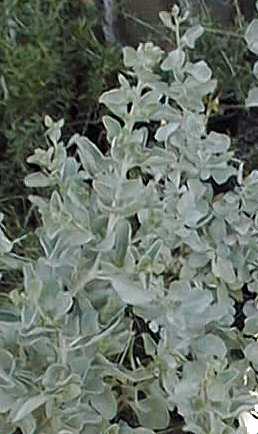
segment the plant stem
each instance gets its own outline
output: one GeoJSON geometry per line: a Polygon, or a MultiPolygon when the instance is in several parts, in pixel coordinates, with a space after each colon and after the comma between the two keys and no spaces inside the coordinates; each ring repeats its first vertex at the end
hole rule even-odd
{"type": "Polygon", "coordinates": [[[234,0],[234,5],[236,10],[236,14],[238,23],[240,29],[242,30],[243,26],[243,18],[239,4],[238,0],[234,0]]]}
{"type": "Polygon", "coordinates": [[[164,37],[164,32],[162,32],[147,22],[126,12],[123,12],[123,16],[139,24],[157,34],[161,36],[162,36],[163,39],[171,43],[171,39],[169,37],[165,36],[164,37]]]}

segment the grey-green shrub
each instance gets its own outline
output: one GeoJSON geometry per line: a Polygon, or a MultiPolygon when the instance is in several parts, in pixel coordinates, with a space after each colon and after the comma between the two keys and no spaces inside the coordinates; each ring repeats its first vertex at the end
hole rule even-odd
{"type": "Polygon", "coordinates": [[[170,14],[161,12],[161,20],[176,34],[177,48],[167,54],[151,43],[141,44],[138,49],[124,48],[125,73],[119,76],[120,87],[103,94],[100,100],[112,113],[103,118],[111,151],[104,156],[88,138],[75,134],[66,145],[61,138],[62,121],[55,122],[46,116],[48,150],[39,149],[27,160],[40,168],[26,178],[27,187],[48,188],[49,196],[30,196],[31,202],[41,213],[42,225],[37,232],[42,248],[42,255],[37,261],[15,255],[15,244],[6,237],[3,225],[0,234],[1,267],[23,268],[24,290],[2,295],[0,311],[0,430],[4,433],[20,428],[23,434],[151,434],[156,430],[165,430],[171,422],[170,413],[176,408],[186,421],[184,429],[195,434],[239,434],[247,431],[236,423],[242,411],[250,410],[257,401],[256,395],[258,360],[256,295],[258,290],[258,188],[258,172],[254,171],[243,179],[243,163],[234,158],[228,135],[206,132],[207,114],[203,99],[214,92],[216,84],[209,66],[203,60],[192,64],[189,53],[203,30],[200,25],[189,29],[181,36],[180,25],[187,18],[175,7],[170,14]],[[134,324],[140,317],[149,327],[142,332],[142,352],[135,353],[136,338],[134,324]],[[254,296],[242,306],[246,321],[238,327],[236,305],[243,304],[243,291],[248,290],[254,296]],[[214,185],[223,185],[233,177],[236,187],[218,195],[214,185]],[[136,427],[130,427],[123,416],[123,409],[130,409],[136,427]],[[161,79],[160,71],[169,73],[169,82],[161,79]],[[77,148],[76,156],[70,156],[70,147],[77,148]],[[156,125],[154,138],[149,132],[156,125]]]}

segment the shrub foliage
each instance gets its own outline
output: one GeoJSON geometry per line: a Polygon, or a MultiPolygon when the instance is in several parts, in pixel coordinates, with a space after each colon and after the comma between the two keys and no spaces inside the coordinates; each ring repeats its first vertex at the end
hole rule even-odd
{"type": "MultiPolygon", "coordinates": [[[[203,100],[217,88],[211,69],[205,61],[191,62],[189,53],[204,30],[198,24],[181,33],[181,25],[186,19],[175,6],[171,13],[161,13],[162,22],[175,33],[178,47],[167,54],[152,43],[140,44],[139,49],[125,48],[123,52],[126,72],[119,75],[120,87],[104,93],[99,100],[112,113],[103,117],[110,149],[106,156],[86,137],[76,134],[66,143],[62,139],[63,121],[54,122],[49,116],[45,117],[47,149],[38,148],[27,161],[40,169],[26,177],[26,186],[44,190],[44,195],[30,195],[30,200],[40,213],[43,224],[36,230],[43,252],[37,260],[17,255],[16,247],[20,240],[8,240],[3,225],[0,234],[1,268],[23,269],[24,289],[1,295],[0,321],[0,431],[5,433],[20,429],[23,434],[151,434],[173,428],[175,409],[184,419],[184,430],[197,434],[238,434],[246,432],[238,423],[239,414],[256,404],[258,349],[256,339],[258,324],[256,297],[258,290],[258,219],[258,174],[256,170],[243,178],[243,163],[235,158],[228,135],[206,131],[208,113],[203,100]]],[[[256,21],[248,27],[246,38],[250,48],[257,54],[258,34],[256,21]]],[[[257,104],[257,90],[252,90],[247,99],[248,106],[257,104]]]]}

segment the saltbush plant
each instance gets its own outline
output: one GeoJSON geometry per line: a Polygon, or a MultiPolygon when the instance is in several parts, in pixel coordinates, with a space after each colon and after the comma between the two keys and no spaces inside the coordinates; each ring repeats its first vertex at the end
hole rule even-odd
{"type": "MultiPolygon", "coordinates": [[[[86,137],[76,134],[66,143],[62,140],[63,121],[54,122],[48,115],[45,120],[48,149],[38,148],[27,161],[40,169],[26,177],[26,186],[44,190],[44,195],[29,195],[30,200],[40,213],[43,224],[36,230],[43,252],[37,260],[17,255],[16,245],[22,240],[8,240],[2,220],[0,233],[1,269],[23,269],[24,287],[1,295],[0,324],[0,432],[9,434],[18,428],[23,434],[147,434],[172,432],[180,415],[184,421],[184,430],[196,434],[242,434],[247,431],[239,422],[240,413],[251,409],[257,402],[258,345],[256,341],[258,322],[256,299],[258,288],[258,216],[258,171],[243,177],[243,163],[235,158],[228,135],[207,131],[208,111],[202,99],[214,92],[217,84],[206,61],[191,62],[190,51],[204,30],[199,24],[181,32],[181,24],[187,21],[175,5],[171,13],[161,12],[162,22],[175,33],[177,48],[166,54],[151,42],[123,50],[126,72],[119,75],[120,87],[102,94],[100,101],[112,113],[103,117],[110,149],[106,156],[86,137]],[[164,72],[169,72],[169,81],[163,80],[164,72]]],[[[247,30],[248,47],[257,50],[258,33],[255,25],[247,30]]]]}

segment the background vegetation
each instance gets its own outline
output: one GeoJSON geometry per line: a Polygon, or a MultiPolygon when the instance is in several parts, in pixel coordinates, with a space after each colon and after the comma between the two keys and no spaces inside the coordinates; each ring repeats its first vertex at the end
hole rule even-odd
{"type": "Polygon", "coordinates": [[[97,24],[97,11],[93,4],[76,1],[62,0],[31,1],[5,0],[0,5],[0,147],[1,154],[0,163],[1,184],[0,191],[0,202],[11,219],[13,233],[21,235],[28,211],[23,181],[24,176],[27,172],[26,159],[33,149],[41,143],[43,131],[42,121],[46,112],[54,118],[64,117],[66,122],[66,135],[75,129],[84,132],[89,129],[93,135],[99,134],[95,127],[99,120],[99,113],[97,105],[98,95],[111,84],[120,64],[120,54],[117,49],[103,45],[97,24]]]}

